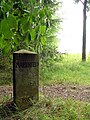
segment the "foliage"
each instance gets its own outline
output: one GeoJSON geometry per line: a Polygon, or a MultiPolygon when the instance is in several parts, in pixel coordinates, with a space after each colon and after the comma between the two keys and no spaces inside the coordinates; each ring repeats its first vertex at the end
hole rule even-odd
{"type": "Polygon", "coordinates": [[[43,46],[40,58],[41,58],[41,66],[40,64],[41,72],[41,77],[44,78],[48,75],[46,75],[47,71],[50,71],[48,70],[52,69],[52,67],[54,63],[54,62],[58,60],[57,51],[58,41],[57,37],[55,33],[58,32],[59,26],[60,28],[62,27],[57,25],[59,24],[57,23],[62,22],[60,18],[60,22],[56,16],[52,16],[54,17],[51,19],[53,19],[51,27],[50,27],[46,33],[46,42],[43,46]]]}
{"type": "Polygon", "coordinates": [[[57,51],[57,46],[58,40],[57,42],[56,36],[54,36],[53,32],[55,31],[51,30],[53,31],[49,30],[48,31],[46,39],[47,38],[45,45],[43,47],[41,55],[41,62],[40,66],[41,70],[41,76],[43,79],[46,75],[47,71],[49,71],[52,67],[54,63],[58,58],[57,57],[57,53],[56,55],[57,51]]]}
{"type": "MultiPolygon", "coordinates": [[[[8,59],[9,57],[9,62],[13,60],[12,59],[11,54],[15,51],[23,48],[28,50],[35,51],[41,53],[46,50],[43,49],[50,49],[49,46],[52,48],[53,46],[50,40],[49,39],[51,34],[50,33],[49,38],[47,35],[48,31],[49,33],[52,32],[54,30],[53,34],[55,33],[56,25],[59,21],[58,18],[53,17],[59,3],[55,0],[51,1],[53,0],[19,0],[21,1],[15,0],[2,0],[0,3],[0,55],[1,59],[0,66],[4,65],[6,60],[5,61],[6,57],[8,59]],[[48,41],[48,46],[47,44],[48,41]]],[[[52,50],[52,52],[54,52],[53,49],[55,49],[55,46],[52,50]]],[[[41,56],[42,58],[42,55],[41,56]]]]}
{"type": "Polygon", "coordinates": [[[52,15],[54,14],[58,4],[56,1],[57,0],[48,0],[50,1],[44,0],[19,0],[21,1],[15,0],[2,0],[0,3],[0,40],[0,54],[2,57],[7,56],[8,56],[15,51],[24,48],[22,49],[27,49],[33,51],[40,52],[42,46],[45,44],[46,40],[46,33],[48,32],[48,28],[52,26],[54,21],[56,22],[56,19],[52,19],[52,15]]]}

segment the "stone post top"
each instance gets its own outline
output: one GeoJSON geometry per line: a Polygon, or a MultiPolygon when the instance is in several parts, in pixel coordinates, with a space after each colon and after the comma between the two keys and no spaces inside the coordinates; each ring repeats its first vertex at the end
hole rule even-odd
{"type": "Polygon", "coordinates": [[[23,49],[20,50],[13,53],[22,54],[38,54],[35,52],[30,51],[23,49]]]}

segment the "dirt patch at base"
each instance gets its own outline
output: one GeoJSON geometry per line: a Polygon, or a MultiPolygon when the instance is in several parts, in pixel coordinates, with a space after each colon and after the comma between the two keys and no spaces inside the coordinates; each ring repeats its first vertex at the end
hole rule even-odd
{"type": "MultiPolygon", "coordinates": [[[[53,97],[51,98],[62,97],[64,99],[72,98],[72,99],[76,100],[85,101],[90,103],[90,86],[78,85],[74,84],[76,85],[70,84],[53,84],[51,85],[41,86],[39,90],[40,90],[40,93],[45,95],[47,97],[53,97]]],[[[13,96],[13,89],[12,85],[6,85],[4,86],[0,86],[0,103],[2,102],[3,98],[3,97],[7,97],[8,96],[10,98],[14,97],[13,96]]]]}

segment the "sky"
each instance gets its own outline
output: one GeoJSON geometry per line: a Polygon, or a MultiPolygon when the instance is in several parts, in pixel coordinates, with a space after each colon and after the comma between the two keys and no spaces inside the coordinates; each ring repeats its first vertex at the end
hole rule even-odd
{"type": "MultiPolygon", "coordinates": [[[[82,3],[76,4],[73,3],[73,0],[63,0],[63,6],[62,10],[60,9],[59,8],[58,13],[59,17],[61,13],[63,17],[64,18],[62,26],[63,30],[58,32],[58,38],[60,38],[59,49],[59,51],[63,51],[62,52],[66,51],[70,53],[82,53],[82,40],[83,24],[83,7],[82,3]]],[[[87,21],[87,52],[89,52],[90,50],[90,46],[89,48],[90,42],[89,43],[90,39],[89,41],[90,38],[89,32],[90,26],[90,17],[88,14],[87,21]]]]}

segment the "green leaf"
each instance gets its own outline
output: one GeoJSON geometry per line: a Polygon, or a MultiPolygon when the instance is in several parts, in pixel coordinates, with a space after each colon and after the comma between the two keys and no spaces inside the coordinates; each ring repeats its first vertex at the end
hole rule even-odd
{"type": "Polygon", "coordinates": [[[29,40],[27,39],[26,38],[25,42],[28,47],[29,45],[29,40]]]}
{"type": "Polygon", "coordinates": [[[3,35],[0,35],[0,48],[4,48],[6,43],[5,44],[4,37],[3,35]]]}
{"type": "Polygon", "coordinates": [[[7,2],[3,1],[2,0],[1,5],[3,8],[5,12],[11,11],[9,10],[11,9],[13,5],[8,3],[7,5],[7,2]]]}
{"type": "Polygon", "coordinates": [[[30,34],[28,32],[26,35],[25,42],[27,46],[29,46],[30,40],[29,36],[30,38],[30,34]]]}
{"type": "Polygon", "coordinates": [[[0,24],[0,35],[2,33],[1,28],[1,21],[0,24]]]}
{"type": "Polygon", "coordinates": [[[43,8],[42,10],[40,10],[39,14],[40,18],[44,18],[45,16],[45,12],[43,8]]]}
{"type": "Polygon", "coordinates": [[[11,31],[7,21],[7,19],[5,19],[1,21],[1,31],[4,36],[6,39],[10,39],[13,35],[12,31],[11,31]]]}
{"type": "Polygon", "coordinates": [[[10,52],[11,46],[12,45],[9,44],[5,45],[5,46],[2,51],[3,54],[8,54],[10,52]]]}
{"type": "Polygon", "coordinates": [[[7,19],[8,25],[9,23],[10,28],[17,28],[17,23],[16,19],[13,15],[9,15],[9,17],[7,19]]]}
{"type": "Polygon", "coordinates": [[[19,45],[19,40],[16,38],[14,38],[13,42],[17,45],[19,45]]]}
{"type": "Polygon", "coordinates": [[[45,35],[44,34],[46,31],[46,26],[42,25],[44,26],[40,26],[39,29],[39,31],[41,35],[45,35]]]}
{"type": "Polygon", "coordinates": [[[30,23],[28,21],[27,23],[23,25],[22,29],[25,34],[30,28],[30,23]]]}
{"type": "Polygon", "coordinates": [[[46,41],[46,37],[45,36],[41,36],[41,41],[42,45],[45,45],[46,41]]]}
{"type": "Polygon", "coordinates": [[[29,16],[24,16],[24,17],[20,19],[20,23],[23,25],[27,23],[29,19],[29,16]]]}
{"type": "Polygon", "coordinates": [[[34,40],[36,36],[36,32],[35,29],[32,29],[30,30],[31,40],[34,40]]]}

